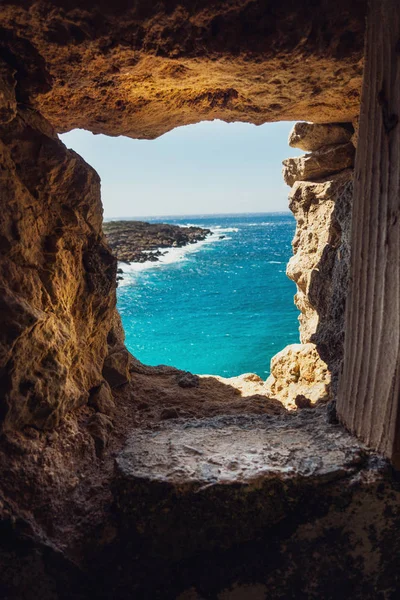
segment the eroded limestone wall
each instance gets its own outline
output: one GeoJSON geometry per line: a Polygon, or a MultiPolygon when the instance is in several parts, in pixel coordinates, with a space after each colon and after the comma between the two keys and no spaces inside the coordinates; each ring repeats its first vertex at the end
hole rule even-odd
{"type": "Polygon", "coordinates": [[[334,397],[343,356],[345,302],[346,298],[350,257],[350,239],[352,184],[355,149],[353,142],[354,129],[351,124],[339,125],[319,125],[307,123],[297,123],[289,136],[290,146],[310,151],[302,157],[285,159],[283,173],[285,182],[292,187],[289,197],[289,206],[296,219],[296,231],[293,243],[293,255],[287,267],[287,276],[297,284],[295,303],[300,311],[300,344],[289,345],[271,360],[271,376],[266,385],[272,396],[301,405],[305,405],[334,397]]]}
{"type": "Polygon", "coordinates": [[[2,0],[0,17],[0,54],[4,48],[25,78],[19,89],[60,132],[78,127],[112,135],[152,138],[178,126],[211,119],[263,123],[267,121],[308,119],[319,122],[345,120],[357,115],[361,85],[366,0],[336,0],[335,4],[327,0],[296,2],[289,0],[234,0],[212,1],[170,0],[166,2],[147,0],[113,2],[78,0],[59,0],[49,3],[42,0],[2,0]]]}
{"type": "Polygon", "coordinates": [[[121,383],[121,365],[124,359],[121,335],[114,332],[116,261],[110,252],[102,233],[102,210],[100,198],[100,180],[96,172],[79,156],[61,143],[50,124],[32,108],[19,106],[17,111],[13,71],[3,66],[0,88],[0,166],[1,219],[0,225],[0,419],[3,429],[19,428],[27,424],[47,428],[56,425],[66,412],[86,402],[103,385],[110,392],[106,378],[113,385],[121,383]],[[116,363],[120,379],[115,376],[116,363]]]}

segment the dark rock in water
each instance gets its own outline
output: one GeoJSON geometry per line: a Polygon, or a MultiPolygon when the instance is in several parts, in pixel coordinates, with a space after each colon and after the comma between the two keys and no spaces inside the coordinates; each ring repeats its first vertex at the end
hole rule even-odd
{"type": "Polygon", "coordinates": [[[185,388],[191,388],[198,387],[200,383],[200,378],[196,375],[193,374],[189,372],[187,372],[182,375],[178,375],[177,378],[177,382],[180,387],[185,388]]]}
{"type": "Polygon", "coordinates": [[[225,239],[226,236],[225,235],[221,235],[220,234],[219,239],[225,239]]]}
{"type": "Polygon", "coordinates": [[[118,268],[117,270],[117,274],[123,274],[123,269],[122,268],[118,268]]]}
{"type": "Polygon", "coordinates": [[[138,221],[115,221],[103,223],[103,228],[110,246],[114,255],[119,261],[127,263],[134,262],[142,263],[149,261],[155,262],[166,253],[163,248],[181,247],[204,240],[212,231],[198,227],[183,227],[161,223],[150,223],[138,221]]]}

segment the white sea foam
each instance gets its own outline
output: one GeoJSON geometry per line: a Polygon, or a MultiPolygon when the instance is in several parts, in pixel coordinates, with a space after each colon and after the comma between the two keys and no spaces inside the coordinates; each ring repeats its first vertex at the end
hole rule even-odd
{"type": "Polygon", "coordinates": [[[233,227],[229,228],[224,228],[220,226],[216,226],[211,229],[213,232],[214,233],[221,234],[225,233],[238,232],[239,230],[239,228],[233,227]]]}
{"type": "Polygon", "coordinates": [[[142,263],[135,263],[127,264],[119,261],[118,266],[123,272],[123,279],[119,283],[119,287],[130,285],[135,277],[135,274],[152,269],[162,268],[163,266],[187,260],[187,256],[197,252],[202,248],[207,245],[232,239],[225,235],[221,240],[220,235],[230,232],[239,231],[235,228],[215,228],[211,229],[212,233],[205,239],[196,243],[189,244],[183,247],[174,248],[157,248],[165,254],[159,257],[158,261],[146,261],[142,263]]]}

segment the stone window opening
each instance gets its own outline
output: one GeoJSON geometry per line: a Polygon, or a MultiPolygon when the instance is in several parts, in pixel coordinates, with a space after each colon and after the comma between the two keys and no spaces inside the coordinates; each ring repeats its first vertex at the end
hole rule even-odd
{"type": "MultiPolygon", "coordinates": [[[[283,349],[272,359],[270,376],[266,382],[252,373],[232,378],[200,378],[195,374],[176,371],[176,379],[181,388],[197,388],[201,382],[200,397],[204,388],[215,388],[218,384],[225,401],[235,401],[235,394],[247,400],[247,409],[251,411],[249,398],[256,397],[259,411],[263,396],[267,411],[271,402],[277,412],[281,402],[283,409],[301,409],[328,402],[333,399],[342,357],[345,301],[350,254],[349,241],[351,214],[352,173],[356,140],[355,123],[323,125],[300,122],[295,125],[289,137],[289,145],[308,153],[302,157],[284,160],[284,180],[292,189],[289,196],[289,206],[296,218],[297,227],[293,243],[293,254],[287,269],[287,276],[297,284],[295,303],[300,312],[300,341],[283,349]],[[222,393],[225,385],[227,393],[222,393]]],[[[102,387],[94,387],[92,403],[96,405],[98,396],[108,397],[111,405],[112,389],[125,384],[139,364],[134,358],[126,359],[124,350],[117,344],[117,351],[110,353],[103,370],[105,380],[102,387]]],[[[162,420],[192,413],[178,393],[176,402],[160,405],[162,420]]],[[[111,341],[123,335],[119,325],[119,335],[110,337],[111,341]]],[[[195,394],[192,402],[198,402],[195,394]]]]}
{"type": "MultiPolygon", "coordinates": [[[[397,598],[399,587],[399,490],[393,471],[399,464],[399,218],[399,8],[397,0],[370,0],[365,50],[363,46],[366,2],[317,2],[311,11],[308,3],[233,3],[219,7],[185,3],[78,7],[61,1],[50,8],[34,0],[28,4],[5,2],[1,12],[0,115],[2,217],[0,235],[1,284],[0,455],[0,593],[6,597],[49,600],[72,598],[164,598],[168,600],[276,600],[284,598],[397,598]],[[337,391],[336,414],[334,404],[286,413],[253,398],[251,414],[247,402],[219,402],[214,389],[195,415],[159,414],[181,390],[189,396],[201,387],[181,385],[174,370],[144,367],[128,355],[115,306],[116,264],[102,234],[99,176],[79,156],[62,146],[56,133],[82,124],[95,132],[154,136],[173,123],[189,122],[204,113],[231,120],[234,116],[255,121],[304,117],[312,122],[349,123],[359,114],[362,59],[366,58],[352,202],[351,273],[346,301],[345,336],[339,331],[310,343],[324,343],[337,391]],[[156,415],[152,423],[144,413],[156,415]]],[[[310,262],[312,275],[305,287],[310,305],[342,319],[343,300],[318,285],[322,269],[310,262]]],[[[329,234],[334,250],[323,252],[324,266],[332,275],[332,287],[347,276],[333,267],[347,256],[334,225],[329,234]]],[[[293,203],[304,196],[336,193],[332,185],[321,191],[313,180],[311,188],[294,183],[293,203]]],[[[315,165],[315,157],[285,164],[286,177],[297,176],[315,165]]],[[[303,293],[304,284],[299,254],[290,267],[303,293]]],[[[346,227],[336,214],[342,236],[346,227]]]]}

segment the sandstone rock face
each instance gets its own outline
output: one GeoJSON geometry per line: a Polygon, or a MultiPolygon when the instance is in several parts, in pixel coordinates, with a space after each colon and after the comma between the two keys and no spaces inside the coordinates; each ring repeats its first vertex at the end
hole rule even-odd
{"type": "Polygon", "coordinates": [[[287,407],[293,409],[299,405],[296,401],[298,397],[303,397],[309,400],[309,404],[313,405],[319,401],[328,401],[330,397],[330,383],[331,377],[327,365],[321,360],[314,343],[293,344],[286,347],[271,359],[271,374],[265,384],[266,394],[279,399],[287,407]]]}
{"type": "Polygon", "coordinates": [[[31,424],[40,427],[52,427],[58,423],[63,414],[87,401],[90,389],[101,384],[104,359],[108,353],[107,338],[115,305],[116,261],[110,253],[101,230],[102,214],[99,176],[78,155],[68,150],[58,139],[49,123],[33,110],[20,110],[17,117],[0,128],[2,216],[0,228],[0,268],[1,308],[0,363],[1,383],[0,418],[5,429],[31,424]]]}
{"type": "MultiPolygon", "coordinates": [[[[331,228],[336,231],[337,237],[329,243],[323,253],[319,267],[310,280],[308,295],[309,304],[317,311],[319,316],[317,328],[311,339],[316,345],[320,356],[327,363],[332,375],[332,392],[335,397],[342,364],[345,332],[345,310],[348,291],[351,247],[350,242],[353,189],[353,181],[351,177],[342,187],[336,198],[334,210],[332,214],[331,228]]],[[[343,178],[347,177],[343,172],[343,178]]]]}
{"type": "Polygon", "coordinates": [[[297,284],[295,303],[299,309],[300,337],[302,345],[288,346],[271,360],[271,375],[266,384],[267,389],[271,396],[279,399],[287,405],[296,405],[296,396],[302,396],[313,403],[335,397],[343,355],[345,306],[350,260],[350,236],[353,169],[347,167],[352,166],[355,149],[351,142],[341,143],[353,135],[353,127],[349,124],[345,126],[318,125],[300,123],[294,127],[290,135],[291,145],[308,149],[314,146],[318,149],[302,158],[284,160],[287,183],[293,184],[289,197],[289,206],[296,219],[297,225],[293,245],[293,255],[287,266],[287,276],[297,284]],[[306,374],[304,382],[298,376],[302,371],[306,374]],[[322,142],[326,130],[326,144],[322,142]],[[335,136],[338,144],[331,143],[335,136]],[[333,173],[326,177],[327,170],[333,173]],[[333,160],[329,168],[329,157],[333,160]],[[308,181],[303,181],[307,173],[308,181]]]}
{"type": "MultiPolygon", "coordinates": [[[[287,276],[297,284],[296,304],[301,312],[300,319],[300,337],[302,344],[310,341],[318,326],[320,310],[323,308],[324,300],[316,301],[317,287],[321,287],[319,293],[327,297],[332,286],[332,269],[336,258],[343,264],[348,259],[347,248],[340,251],[344,213],[340,222],[338,216],[350,208],[346,202],[346,191],[351,184],[353,173],[351,169],[347,169],[329,178],[315,182],[296,182],[291,190],[289,198],[289,206],[295,217],[297,222],[296,232],[293,241],[293,254],[287,266],[287,276]]],[[[343,244],[347,242],[348,227],[346,227],[346,239],[343,244]]]]}
{"type": "Polygon", "coordinates": [[[101,385],[97,387],[92,390],[89,398],[88,405],[92,407],[97,411],[104,414],[109,416],[113,414],[115,409],[115,403],[113,398],[111,389],[108,383],[105,380],[101,385]]]}
{"type": "Polygon", "coordinates": [[[303,150],[307,152],[318,150],[325,146],[344,144],[350,141],[352,136],[352,129],[348,126],[333,124],[325,124],[319,125],[314,123],[298,122],[294,126],[289,135],[289,146],[303,150]]]}
{"type": "Polygon", "coordinates": [[[131,377],[130,372],[131,355],[127,350],[124,343],[125,337],[119,313],[115,309],[111,315],[110,322],[111,326],[107,335],[108,353],[104,361],[103,368],[103,376],[105,380],[111,388],[117,388],[129,382],[131,377]]]}
{"type": "Polygon", "coordinates": [[[317,122],[349,122],[358,112],[362,70],[363,40],[366,0],[330,2],[326,0],[312,2],[228,0],[221,2],[176,0],[166,3],[144,0],[134,3],[120,2],[114,3],[60,0],[50,4],[40,0],[15,1],[2,1],[0,43],[17,74],[19,100],[32,102],[59,132],[81,127],[99,133],[150,138],[155,137],[177,126],[212,119],[261,123],[268,121],[305,119],[317,122]]]}
{"type": "Polygon", "coordinates": [[[290,158],[283,161],[283,175],[285,183],[292,187],[296,181],[302,181],[317,180],[328,176],[354,166],[355,149],[352,143],[324,147],[310,154],[296,158],[290,158]]]}

